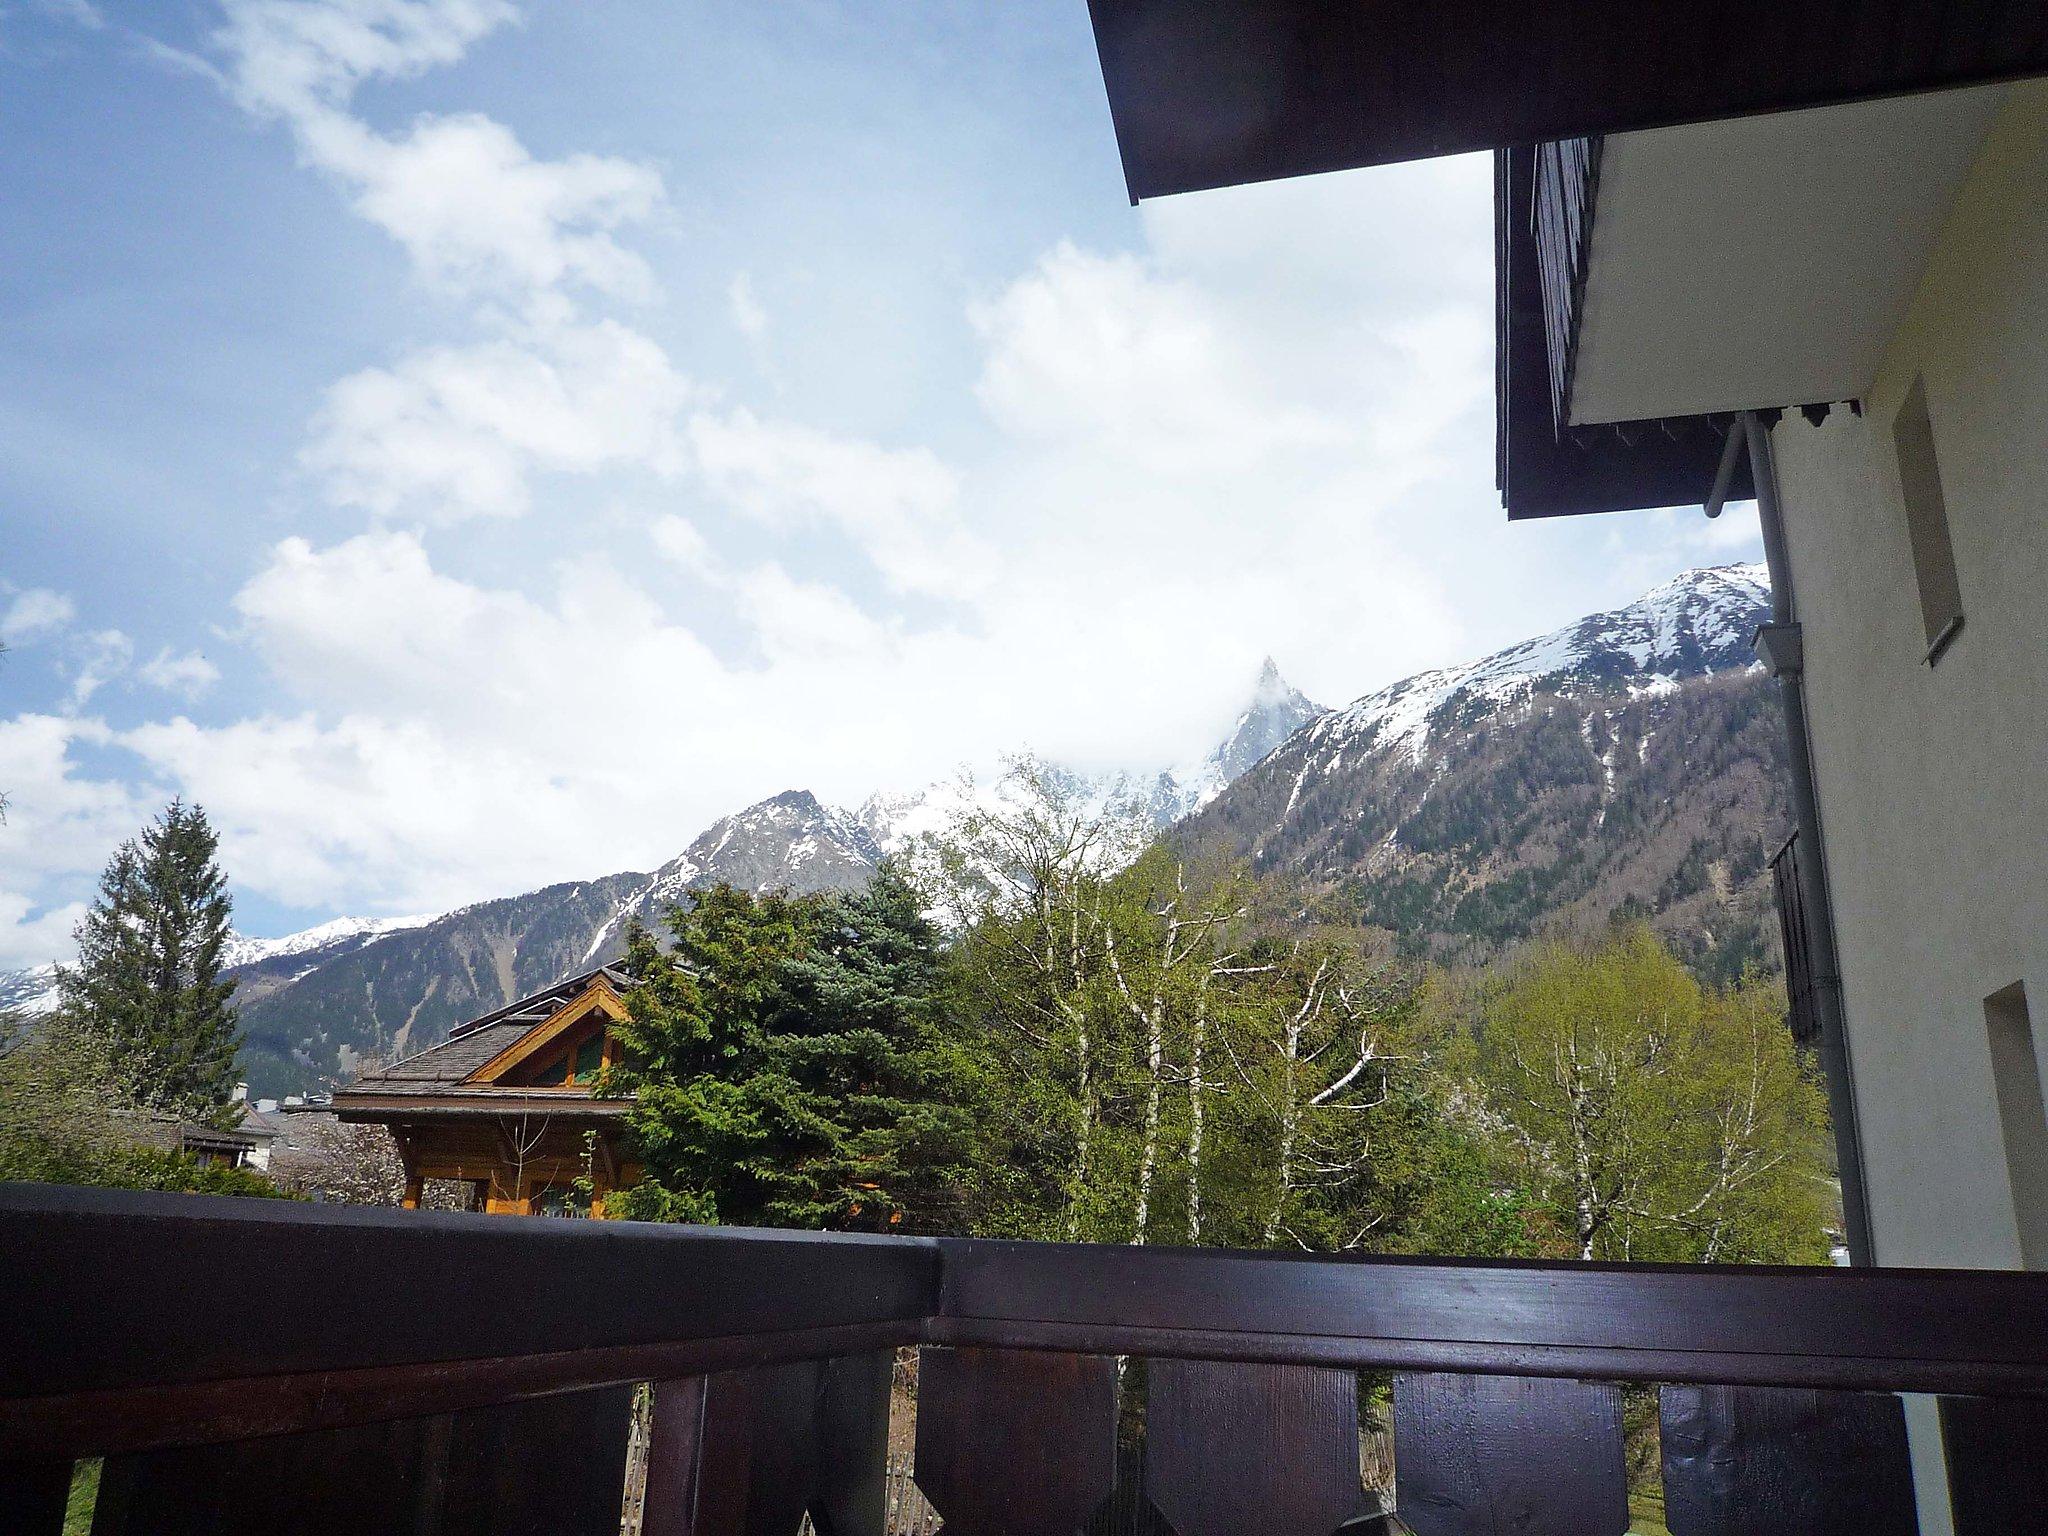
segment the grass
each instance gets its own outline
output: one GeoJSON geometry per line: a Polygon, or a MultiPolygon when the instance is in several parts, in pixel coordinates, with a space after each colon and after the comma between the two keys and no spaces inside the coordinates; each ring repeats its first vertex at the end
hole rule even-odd
{"type": "Polygon", "coordinates": [[[1629,1530],[1632,1536],[1672,1536],[1665,1521],[1665,1500],[1661,1488],[1639,1488],[1630,1490],[1629,1501],[1631,1518],[1629,1530]]]}
{"type": "Polygon", "coordinates": [[[74,1466],[63,1528],[63,1536],[90,1536],[99,1486],[102,1462],[97,1459],[79,1461],[74,1466]]]}

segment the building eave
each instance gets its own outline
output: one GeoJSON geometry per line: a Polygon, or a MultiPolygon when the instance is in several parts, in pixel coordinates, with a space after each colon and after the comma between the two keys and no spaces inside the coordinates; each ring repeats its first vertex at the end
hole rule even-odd
{"type": "Polygon", "coordinates": [[[1495,0],[1442,0],[1420,7],[1337,5],[1324,0],[1089,0],[1117,143],[1132,199],[1429,157],[1857,101],[2048,73],[2048,36],[2037,1],[1863,0],[1817,7],[1770,0],[1707,0],[1646,10],[1628,0],[1587,0],[1571,5],[1501,5],[1495,0]]]}
{"type": "Polygon", "coordinates": [[[633,1105],[631,1098],[595,1099],[580,1093],[541,1090],[516,1093],[469,1091],[406,1094],[384,1093],[336,1093],[333,1104],[334,1114],[343,1121],[387,1121],[395,1119],[474,1118],[545,1115],[568,1119],[614,1120],[623,1117],[633,1105]]]}
{"type": "MultiPolygon", "coordinates": [[[[1537,151],[1517,148],[1496,155],[1496,479],[1510,518],[1524,519],[1699,503],[1713,482],[1727,421],[1704,416],[1634,421],[1580,430],[1561,430],[1556,418],[1545,304],[1533,210],[1537,151]]],[[[1753,495],[1745,459],[1731,493],[1736,500],[1753,495]]]]}

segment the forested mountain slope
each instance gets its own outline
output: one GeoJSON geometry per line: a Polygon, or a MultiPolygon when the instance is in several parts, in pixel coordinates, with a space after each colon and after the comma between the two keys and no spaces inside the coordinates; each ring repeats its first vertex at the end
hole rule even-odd
{"type": "Polygon", "coordinates": [[[1471,959],[1545,929],[1622,913],[1644,914],[1704,973],[1730,975],[1752,960],[1775,965],[1775,930],[1765,861],[1790,827],[1782,730],[1769,684],[1752,666],[1748,639],[1768,611],[1768,589],[1760,566],[1691,571],[1633,603],[1465,666],[1412,677],[1312,722],[1181,826],[1188,845],[1248,859],[1258,871],[1306,879],[1355,920],[1391,931],[1408,952],[1471,959]]]}

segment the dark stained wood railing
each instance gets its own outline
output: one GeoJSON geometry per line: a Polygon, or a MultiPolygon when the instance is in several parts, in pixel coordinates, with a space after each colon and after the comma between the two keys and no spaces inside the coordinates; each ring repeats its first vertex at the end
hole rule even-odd
{"type": "Polygon", "coordinates": [[[891,1359],[897,1346],[921,1344],[915,1479],[954,1533],[1076,1533],[1130,1478],[1178,1536],[1330,1530],[1375,1515],[1358,1475],[1357,1370],[1391,1371],[1400,1518],[1422,1536],[1498,1531],[1619,1536],[1627,1521],[1618,1382],[1662,1382],[1663,1468],[1674,1536],[1729,1536],[1753,1530],[1902,1534],[1915,1529],[1898,1391],[1944,1393],[1961,1536],[2034,1508],[2024,1456],[2048,1428],[2048,1277],[2010,1273],[1753,1269],[1331,1258],[1189,1250],[852,1237],[351,1210],[181,1196],[9,1186],[0,1191],[0,1532],[56,1533],[73,1460],[105,1456],[95,1536],[164,1536],[270,1528],[310,1533],[543,1532],[581,1536],[617,1531],[631,1386],[655,1382],[642,1529],[646,1536],[792,1536],[807,1512],[821,1536],[883,1536],[891,1359]],[[1143,1460],[1118,1457],[1119,1400],[1143,1379],[1143,1460]],[[1126,1380],[1119,1357],[1149,1362],[1126,1380]]]}

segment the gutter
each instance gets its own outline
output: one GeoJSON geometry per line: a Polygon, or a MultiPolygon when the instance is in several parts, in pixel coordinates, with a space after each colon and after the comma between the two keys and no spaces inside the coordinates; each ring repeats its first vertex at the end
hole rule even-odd
{"type": "Polygon", "coordinates": [[[1740,449],[1746,451],[1754,484],[1771,585],[1772,617],[1755,636],[1755,650],[1778,685],[1788,741],[1796,835],[1802,851],[1797,863],[1802,901],[1808,914],[1809,960],[1819,1033],[1819,1054],[1828,1095],[1851,1265],[1868,1268],[1875,1260],[1832,901],[1813,770],[1804,685],[1803,640],[1768,428],[1755,410],[1745,410],[1731,423],[1705,513],[1717,518],[1733,485],[1740,449]]]}

